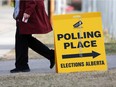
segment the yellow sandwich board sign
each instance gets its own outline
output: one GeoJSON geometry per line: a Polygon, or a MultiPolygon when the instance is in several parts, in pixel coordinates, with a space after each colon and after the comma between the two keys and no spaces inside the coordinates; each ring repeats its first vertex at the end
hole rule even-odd
{"type": "Polygon", "coordinates": [[[55,40],[55,44],[56,62],[56,71],[59,73],[73,72],[84,71],[90,71],[103,70],[107,70],[107,66],[105,50],[104,45],[104,39],[102,29],[101,14],[98,12],[94,12],[96,13],[88,13],[74,14],[58,15],[53,17],[53,23],[55,40]]]}

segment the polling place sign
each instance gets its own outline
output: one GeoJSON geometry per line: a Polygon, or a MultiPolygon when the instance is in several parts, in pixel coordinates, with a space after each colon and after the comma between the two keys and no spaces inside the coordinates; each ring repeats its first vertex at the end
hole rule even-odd
{"type": "Polygon", "coordinates": [[[71,72],[88,71],[92,71],[107,70],[107,65],[105,49],[104,45],[104,41],[102,25],[101,14],[98,12],[89,13],[71,14],[61,15],[57,15],[53,17],[53,23],[54,33],[55,45],[56,63],[56,72],[61,73],[71,72]]]}

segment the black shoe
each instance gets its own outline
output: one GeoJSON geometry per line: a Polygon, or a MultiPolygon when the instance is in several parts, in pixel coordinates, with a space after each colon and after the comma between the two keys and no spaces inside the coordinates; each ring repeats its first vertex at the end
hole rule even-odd
{"type": "Polygon", "coordinates": [[[50,69],[52,69],[53,68],[55,64],[55,60],[54,59],[50,59],[50,69]]]}
{"type": "Polygon", "coordinates": [[[50,69],[52,69],[54,67],[55,63],[55,61],[54,50],[51,50],[51,51],[53,55],[52,60],[50,57],[50,69]]]}
{"type": "Polygon", "coordinates": [[[29,72],[31,70],[29,69],[19,69],[15,68],[15,69],[10,70],[10,73],[14,73],[23,72],[29,72]]]}

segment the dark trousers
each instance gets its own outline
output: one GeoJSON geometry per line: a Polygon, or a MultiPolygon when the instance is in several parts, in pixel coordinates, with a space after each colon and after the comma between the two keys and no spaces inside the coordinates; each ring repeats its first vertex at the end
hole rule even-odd
{"type": "Polygon", "coordinates": [[[15,64],[16,68],[21,69],[25,69],[29,68],[28,63],[28,48],[30,48],[41,55],[45,57],[49,60],[54,57],[54,52],[51,50],[46,46],[38,40],[35,38],[30,34],[25,35],[23,34],[19,34],[19,30],[17,25],[17,29],[15,39],[16,43],[15,41],[15,51],[16,55],[15,53],[16,57],[16,61],[15,64]]]}

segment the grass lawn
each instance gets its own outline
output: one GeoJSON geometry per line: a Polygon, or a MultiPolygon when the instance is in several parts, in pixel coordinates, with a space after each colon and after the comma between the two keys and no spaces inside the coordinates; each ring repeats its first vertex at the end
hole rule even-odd
{"type": "MultiPolygon", "coordinates": [[[[116,55],[116,43],[105,43],[106,55],[116,55]]],[[[1,58],[0,59],[1,60],[14,59],[15,57],[15,53],[14,49],[12,50],[1,58]]],[[[37,58],[43,58],[43,57],[39,55],[30,49],[29,52],[29,57],[30,59],[37,58]]],[[[49,48],[53,48],[54,45],[52,44],[46,44],[49,48]]]]}
{"type": "Polygon", "coordinates": [[[109,55],[116,55],[116,43],[105,43],[106,54],[109,55]]]}

